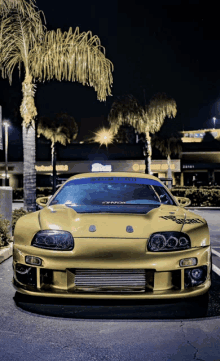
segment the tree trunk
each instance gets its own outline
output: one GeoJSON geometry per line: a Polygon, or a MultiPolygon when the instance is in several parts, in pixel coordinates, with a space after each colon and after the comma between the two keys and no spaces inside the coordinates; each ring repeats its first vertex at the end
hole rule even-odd
{"type": "Polygon", "coordinates": [[[24,206],[25,210],[32,211],[36,211],[36,172],[35,168],[36,158],[36,148],[35,131],[35,127],[34,123],[31,125],[25,126],[24,121],[22,126],[23,144],[23,182],[24,202],[24,206]]]}
{"type": "Polygon", "coordinates": [[[56,146],[55,142],[52,142],[51,149],[52,162],[53,172],[53,195],[56,191],[56,146]]]}
{"type": "Polygon", "coordinates": [[[149,132],[146,132],[146,144],[147,156],[146,154],[147,160],[145,159],[146,168],[145,169],[145,173],[148,174],[152,174],[151,171],[151,158],[152,154],[151,143],[151,138],[149,132]]]}
{"type": "MultiPolygon", "coordinates": [[[[167,157],[168,171],[167,173],[168,177],[168,178],[172,178],[171,163],[171,159],[169,154],[167,157]]],[[[168,181],[168,187],[169,189],[172,188],[172,182],[168,181]]]]}
{"type": "Polygon", "coordinates": [[[149,171],[149,160],[148,149],[148,145],[146,141],[144,144],[143,151],[143,152],[145,159],[145,174],[150,174],[148,173],[149,171]]]}
{"type": "Polygon", "coordinates": [[[29,72],[29,68],[26,68],[25,78],[22,84],[22,91],[23,97],[22,102],[20,108],[21,115],[23,119],[22,127],[23,139],[23,179],[24,201],[24,209],[32,211],[36,211],[36,172],[35,168],[36,160],[36,152],[35,125],[34,120],[37,114],[36,108],[34,102],[34,98],[35,90],[36,86],[32,82],[32,77],[29,72]]]}

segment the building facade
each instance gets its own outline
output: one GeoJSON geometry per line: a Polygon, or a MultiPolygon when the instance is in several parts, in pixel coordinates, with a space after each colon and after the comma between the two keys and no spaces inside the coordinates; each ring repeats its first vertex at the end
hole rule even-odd
{"type": "Polygon", "coordinates": [[[187,131],[183,132],[182,143],[181,168],[181,184],[183,185],[190,186],[194,185],[198,187],[201,186],[216,185],[220,185],[220,129],[207,129],[205,130],[201,130],[187,131]]]}
{"type": "MultiPolygon", "coordinates": [[[[107,149],[96,144],[70,144],[65,147],[61,145],[57,147],[57,161],[56,166],[58,182],[61,182],[76,174],[100,171],[109,171],[138,172],[145,173],[146,164],[145,163],[145,158],[143,154],[143,144],[125,144],[109,145],[107,149]]],[[[52,183],[52,170],[50,148],[49,142],[43,142],[43,144],[38,145],[36,159],[37,187],[50,187],[52,183]]],[[[15,188],[22,188],[23,184],[23,165],[22,154],[14,150],[9,157],[8,167],[9,185],[15,188]]],[[[168,166],[166,159],[153,159],[151,169],[153,174],[161,178],[166,178],[168,166]]],[[[175,174],[180,173],[180,159],[172,160],[171,167],[173,175],[173,184],[176,180],[175,174]]],[[[2,183],[5,173],[5,162],[0,158],[0,182],[2,183]]]]}
{"type": "MultiPolygon", "coordinates": [[[[143,151],[143,144],[119,144],[100,147],[98,144],[77,144],[71,143],[65,147],[61,145],[57,145],[57,172],[58,182],[61,182],[76,174],[98,171],[131,171],[145,173],[146,166],[143,151]]],[[[188,131],[182,132],[182,153],[180,159],[171,159],[172,183],[174,185],[198,186],[216,184],[220,185],[220,130],[210,129],[208,130],[188,131]]],[[[51,148],[49,141],[37,141],[37,147],[36,157],[37,187],[50,187],[52,183],[51,148]]],[[[21,188],[23,185],[23,166],[22,145],[14,145],[9,143],[9,156],[8,167],[9,185],[15,188],[21,188]]],[[[158,153],[153,152],[151,168],[152,174],[162,179],[166,179],[168,169],[167,160],[158,153]]],[[[0,152],[0,185],[5,175],[4,150],[0,152]]]]}

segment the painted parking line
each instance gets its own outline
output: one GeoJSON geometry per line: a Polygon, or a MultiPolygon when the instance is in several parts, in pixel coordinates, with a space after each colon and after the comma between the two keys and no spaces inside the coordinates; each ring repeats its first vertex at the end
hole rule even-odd
{"type": "Polygon", "coordinates": [[[219,257],[220,257],[220,253],[214,249],[212,249],[212,253],[219,257]]]}
{"type": "Polygon", "coordinates": [[[213,271],[217,274],[218,274],[219,277],[220,275],[220,269],[216,266],[213,264],[212,267],[213,271]]]}
{"type": "MultiPolygon", "coordinates": [[[[220,276],[220,270],[216,265],[212,264],[212,268],[215,273],[219,275],[217,276],[220,276]]],[[[212,249],[212,253],[217,256],[220,257],[220,253],[214,249],[212,249]]]]}

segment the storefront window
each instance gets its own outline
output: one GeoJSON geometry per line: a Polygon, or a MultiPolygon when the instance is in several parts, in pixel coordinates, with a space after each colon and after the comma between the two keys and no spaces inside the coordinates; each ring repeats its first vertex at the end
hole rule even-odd
{"type": "Polygon", "coordinates": [[[52,177],[51,175],[37,174],[37,187],[51,187],[52,185],[52,177]]]}
{"type": "Polygon", "coordinates": [[[220,172],[215,172],[215,185],[220,185],[220,172]]]}
{"type": "Polygon", "coordinates": [[[188,172],[184,173],[184,185],[187,186],[194,186],[198,187],[203,186],[207,186],[209,183],[208,172],[191,172],[187,173],[188,172]]]}

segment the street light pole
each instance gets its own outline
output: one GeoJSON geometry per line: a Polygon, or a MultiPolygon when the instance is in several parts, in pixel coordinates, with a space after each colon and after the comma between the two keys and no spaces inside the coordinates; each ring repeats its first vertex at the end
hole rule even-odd
{"type": "Polygon", "coordinates": [[[51,147],[52,147],[52,159],[53,175],[53,181],[52,179],[53,187],[53,194],[55,193],[57,189],[56,188],[57,181],[56,166],[56,155],[57,157],[56,150],[56,144],[53,140],[51,147]]]}
{"type": "Polygon", "coordinates": [[[214,130],[215,128],[215,123],[216,119],[217,118],[213,117],[214,123],[214,130]]]}
{"type": "Polygon", "coordinates": [[[9,185],[8,178],[8,130],[9,124],[7,122],[3,122],[3,123],[5,130],[5,175],[3,184],[4,186],[8,186],[9,185]]]}

